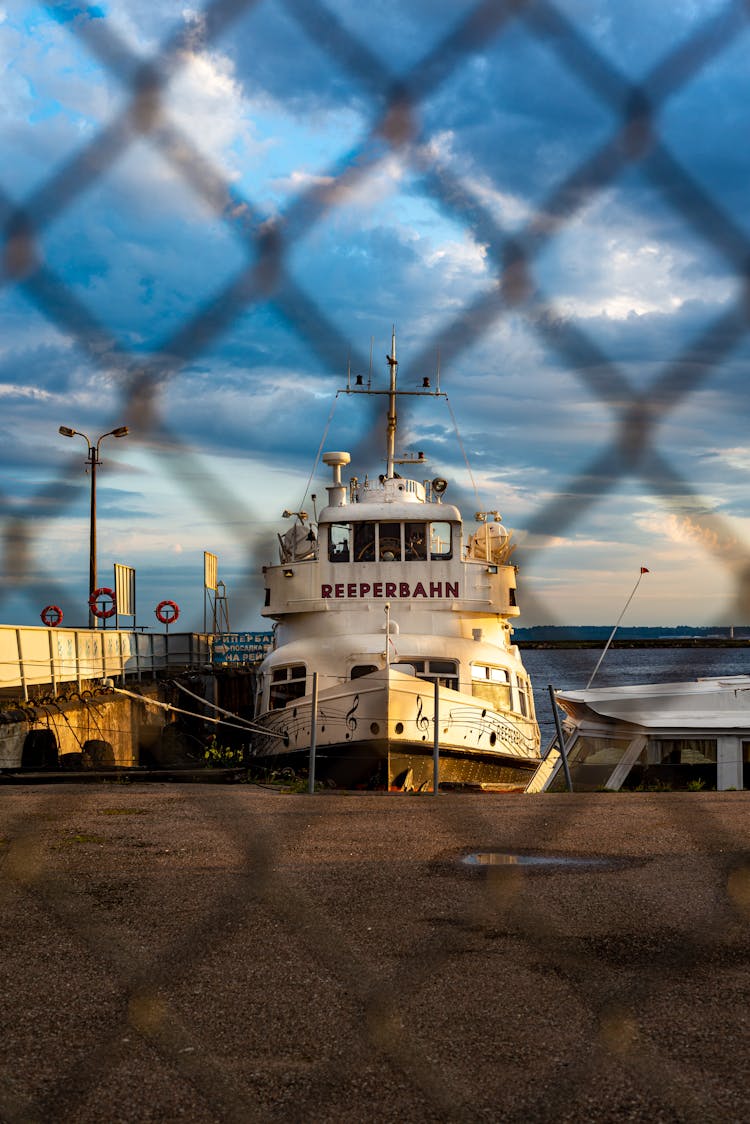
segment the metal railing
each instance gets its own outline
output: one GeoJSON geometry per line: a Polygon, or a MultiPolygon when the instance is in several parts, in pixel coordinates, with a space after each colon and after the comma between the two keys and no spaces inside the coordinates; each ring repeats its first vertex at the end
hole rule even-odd
{"type": "Polygon", "coordinates": [[[29,687],[49,684],[55,690],[61,685],[72,683],[77,684],[107,678],[122,680],[126,677],[149,676],[178,668],[207,666],[211,661],[211,636],[192,633],[154,634],[115,629],[97,630],[0,626],[0,691],[21,690],[25,700],[29,697],[29,687]]]}

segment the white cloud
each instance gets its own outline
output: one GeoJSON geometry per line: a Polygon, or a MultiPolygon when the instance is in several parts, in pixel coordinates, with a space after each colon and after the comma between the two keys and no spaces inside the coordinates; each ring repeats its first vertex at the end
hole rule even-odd
{"type": "Polygon", "coordinates": [[[735,447],[707,449],[704,455],[725,465],[733,469],[745,472],[750,471],[750,446],[735,446],[735,447]]]}
{"type": "Polygon", "coordinates": [[[658,232],[659,222],[652,216],[646,221],[613,192],[607,192],[574,217],[553,240],[545,258],[554,276],[555,308],[566,315],[583,318],[606,317],[615,320],[652,313],[672,314],[691,301],[720,305],[730,300],[736,289],[736,280],[726,271],[717,274],[715,263],[705,258],[705,249],[689,240],[677,242],[670,231],[658,232]]]}
{"type": "Polygon", "coordinates": [[[34,386],[26,386],[18,384],[0,383],[0,399],[34,399],[42,401],[48,401],[52,399],[53,395],[46,391],[34,386]]]}
{"type": "Polygon", "coordinates": [[[484,247],[478,245],[467,236],[463,241],[453,240],[448,240],[428,250],[423,261],[430,268],[436,268],[450,277],[463,276],[467,273],[477,274],[486,274],[486,251],[484,247]]]}
{"type": "Polygon", "coordinates": [[[299,193],[317,187],[324,189],[334,182],[333,177],[317,175],[301,169],[295,169],[287,177],[280,177],[272,181],[273,188],[284,194],[299,193]]]}
{"type": "Polygon", "coordinates": [[[165,101],[165,109],[170,119],[189,136],[198,148],[232,178],[239,178],[241,163],[259,158],[264,148],[255,138],[252,126],[250,108],[245,98],[241,83],[236,80],[234,65],[228,57],[217,51],[197,51],[183,53],[180,68],[170,84],[165,101]]]}
{"type": "Polygon", "coordinates": [[[741,565],[746,567],[750,534],[750,518],[719,516],[713,513],[697,514],[655,512],[638,517],[638,525],[656,538],[684,547],[697,547],[700,551],[720,558],[725,566],[741,565]]]}

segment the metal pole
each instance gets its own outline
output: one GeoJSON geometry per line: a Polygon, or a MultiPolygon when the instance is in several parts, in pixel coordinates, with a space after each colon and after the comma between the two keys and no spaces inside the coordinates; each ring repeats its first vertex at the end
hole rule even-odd
{"type": "Polygon", "coordinates": [[[559,713],[552,685],[550,684],[548,688],[550,696],[560,750],[568,791],[572,793],[573,789],[572,780],[567,759],[566,747],[560,720],[559,713]]]}
{"type": "MultiPolygon", "coordinates": [[[[90,467],[91,480],[90,485],[90,533],[89,556],[89,606],[88,625],[89,629],[97,629],[97,618],[92,609],[91,604],[92,595],[97,587],[97,552],[96,529],[96,471],[99,464],[99,445],[105,437],[112,436],[119,438],[126,436],[129,432],[127,426],[120,426],[100,436],[94,446],[86,434],[66,426],[59,426],[58,431],[61,435],[70,438],[80,436],[86,441],[88,450],[87,463],[90,467]]],[[[116,627],[119,622],[114,622],[116,627]]]]}
{"type": "Polygon", "coordinates": [[[312,678],[311,717],[310,744],[308,793],[313,794],[315,790],[315,773],[316,751],[317,727],[318,685],[318,673],[313,671],[312,678]]]}
{"type": "Polygon", "coordinates": [[[97,551],[96,528],[96,470],[98,462],[98,446],[94,446],[89,443],[89,459],[91,480],[90,501],[90,529],[89,574],[89,629],[97,629],[97,618],[93,612],[91,605],[91,599],[97,587],[97,551]]]}
{"type": "Polygon", "coordinates": [[[433,794],[437,795],[439,791],[439,683],[437,678],[434,683],[434,734],[433,757],[433,794]]]}

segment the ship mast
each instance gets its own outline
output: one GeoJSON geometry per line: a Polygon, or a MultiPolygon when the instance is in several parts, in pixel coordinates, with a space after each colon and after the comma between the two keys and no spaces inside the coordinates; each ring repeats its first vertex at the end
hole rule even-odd
{"type": "Polygon", "coordinates": [[[397,424],[396,401],[397,362],[396,355],[396,337],[394,324],[392,331],[391,355],[386,356],[390,369],[389,403],[387,421],[387,459],[386,478],[391,479],[394,475],[395,453],[395,444],[397,424]]]}
{"type": "Polygon", "coordinates": [[[347,368],[347,382],[345,387],[337,391],[337,396],[343,393],[348,394],[387,395],[389,400],[387,419],[386,462],[386,473],[384,479],[393,479],[395,475],[395,466],[403,464],[423,464],[425,455],[421,453],[416,457],[396,457],[397,401],[398,396],[424,396],[447,399],[447,395],[439,389],[435,390],[430,389],[430,380],[426,376],[423,380],[421,389],[407,390],[397,390],[396,330],[394,325],[392,329],[391,354],[386,356],[390,371],[390,383],[388,389],[379,390],[371,388],[371,373],[368,377],[367,387],[363,386],[363,375],[356,374],[355,385],[351,385],[350,367],[347,368]]]}

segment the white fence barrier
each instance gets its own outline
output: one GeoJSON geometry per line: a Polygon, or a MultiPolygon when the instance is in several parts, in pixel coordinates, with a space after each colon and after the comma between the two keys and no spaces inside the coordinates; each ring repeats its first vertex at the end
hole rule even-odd
{"type": "Polygon", "coordinates": [[[49,684],[55,689],[59,683],[81,682],[105,678],[119,678],[148,675],[174,667],[205,666],[211,662],[211,635],[189,633],[146,633],[115,629],[88,630],[0,625],[0,690],[21,688],[26,698],[29,686],[49,684]]]}

